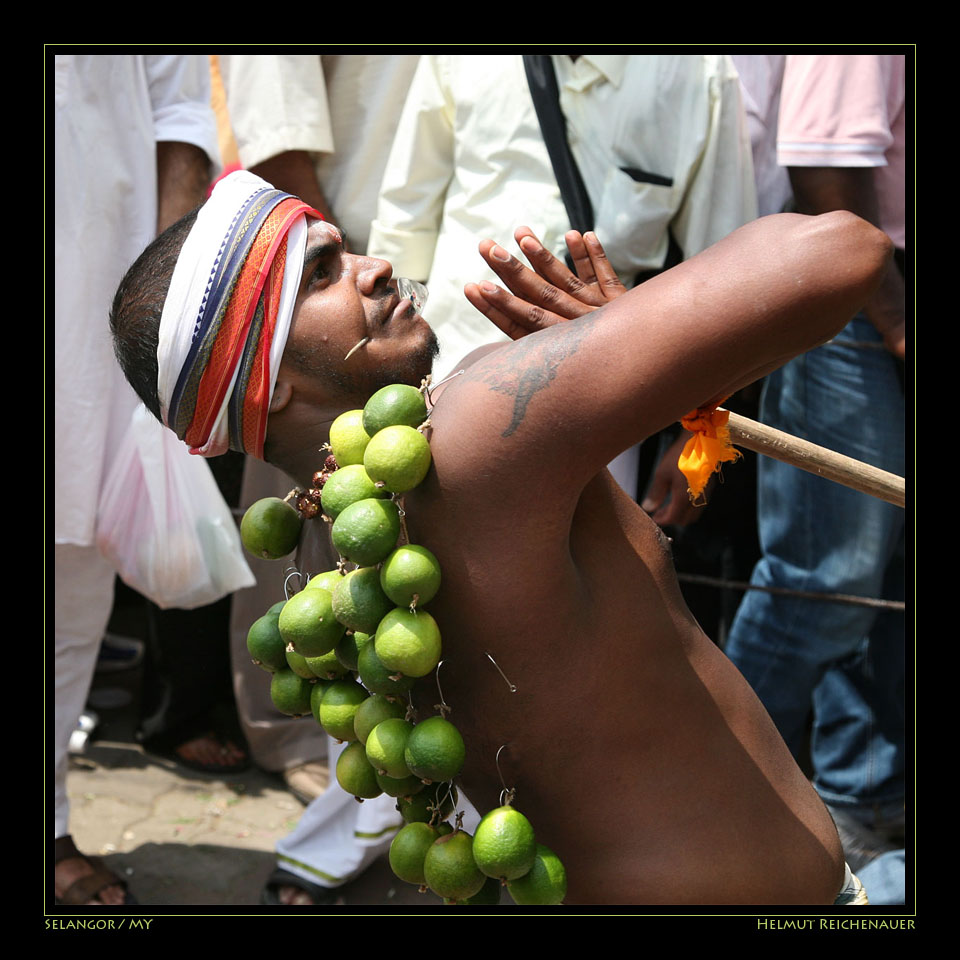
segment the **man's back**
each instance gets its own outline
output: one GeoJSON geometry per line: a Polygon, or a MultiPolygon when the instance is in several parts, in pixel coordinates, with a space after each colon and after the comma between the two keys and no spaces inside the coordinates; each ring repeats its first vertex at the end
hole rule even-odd
{"type": "MultiPolygon", "coordinates": [[[[444,586],[433,606],[445,643],[439,684],[468,745],[463,788],[481,810],[497,805],[501,787],[517,788],[517,805],[568,865],[570,902],[832,902],[843,877],[842,855],[832,823],[747,684],[704,635],[682,602],[663,536],[637,506],[618,492],[601,467],[610,457],[691,408],[726,394],[814,341],[829,335],[872,281],[880,247],[845,267],[854,282],[844,290],[823,272],[830,253],[805,256],[834,225],[787,217],[779,234],[749,226],[725,253],[722,245],[599,312],[561,324],[488,355],[443,389],[431,414],[434,471],[406,500],[408,533],[435,552],[444,570],[444,586]],[[723,269],[728,254],[755,264],[758,284],[787,269],[794,276],[753,317],[744,316],[737,287],[752,283],[723,269]],[[487,653],[518,689],[512,693],[487,653]],[[699,357],[689,377],[676,374],[699,357]],[[637,336],[646,316],[649,337],[637,336]],[[809,296],[815,274],[819,292],[809,296]]],[[[421,719],[429,714],[438,694],[428,688],[418,699],[421,719]]]]}

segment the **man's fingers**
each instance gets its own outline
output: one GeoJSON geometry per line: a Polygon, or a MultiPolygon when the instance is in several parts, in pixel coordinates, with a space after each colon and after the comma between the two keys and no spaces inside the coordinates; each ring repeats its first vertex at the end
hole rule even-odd
{"type": "Polygon", "coordinates": [[[464,293],[469,302],[489,319],[511,339],[516,340],[558,322],[562,322],[562,318],[548,313],[541,308],[513,296],[492,283],[485,282],[481,284],[472,283],[465,286],[464,293]]]}
{"type": "Polygon", "coordinates": [[[595,269],[582,235],[578,231],[570,230],[565,236],[565,242],[575,268],[578,277],[586,285],[595,284],[597,280],[595,269]]]}
{"type": "Polygon", "coordinates": [[[602,245],[594,232],[589,231],[581,238],[584,245],[596,278],[606,300],[614,299],[627,291],[618,277],[609,260],[602,245]]]}

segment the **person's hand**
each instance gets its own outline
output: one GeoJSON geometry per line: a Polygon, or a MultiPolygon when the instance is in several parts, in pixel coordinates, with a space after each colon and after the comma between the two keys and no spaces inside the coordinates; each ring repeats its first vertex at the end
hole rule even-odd
{"type": "Polygon", "coordinates": [[[689,500],[687,479],[679,469],[677,463],[686,441],[690,438],[690,434],[684,431],[663,454],[655,470],[648,489],[641,506],[659,526],[688,526],[697,521],[702,514],[703,506],[694,506],[689,500]]]}
{"type": "Polygon", "coordinates": [[[576,275],[547,250],[528,227],[519,227],[514,234],[517,242],[533,269],[528,268],[492,240],[483,240],[479,246],[480,254],[508,288],[509,292],[490,282],[468,284],[464,291],[469,302],[514,340],[560,322],[578,317],[610,302],[626,292],[595,234],[570,231],[564,237],[576,270],[576,275]]]}

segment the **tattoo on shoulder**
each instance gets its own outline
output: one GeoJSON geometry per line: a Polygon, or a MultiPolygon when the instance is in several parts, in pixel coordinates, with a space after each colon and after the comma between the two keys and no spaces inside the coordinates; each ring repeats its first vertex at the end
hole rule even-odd
{"type": "Polygon", "coordinates": [[[568,321],[550,328],[542,334],[534,334],[517,341],[508,349],[496,352],[489,357],[479,378],[492,389],[514,397],[512,420],[501,437],[509,437],[518,429],[524,418],[529,404],[535,395],[548,387],[555,378],[563,361],[576,352],[592,327],[598,310],[574,321],[568,321]]]}

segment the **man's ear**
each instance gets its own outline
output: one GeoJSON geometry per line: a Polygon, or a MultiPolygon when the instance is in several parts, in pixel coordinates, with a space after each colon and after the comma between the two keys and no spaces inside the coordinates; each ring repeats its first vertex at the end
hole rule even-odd
{"type": "Polygon", "coordinates": [[[275,413],[284,409],[291,401],[293,394],[293,388],[291,382],[282,376],[279,376],[275,386],[269,409],[269,413],[275,413]]]}

